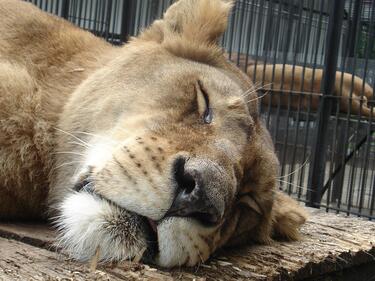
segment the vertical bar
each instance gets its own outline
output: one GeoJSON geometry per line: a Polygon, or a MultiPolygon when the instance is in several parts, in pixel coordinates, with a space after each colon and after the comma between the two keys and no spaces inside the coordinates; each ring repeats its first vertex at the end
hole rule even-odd
{"type": "Polygon", "coordinates": [[[87,0],[85,1],[85,5],[83,17],[83,28],[85,29],[89,29],[90,22],[88,17],[87,16],[87,12],[90,11],[91,14],[91,9],[89,10],[88,7],[89,1],[87,0]]]}
{"type": "MultiPolygon", "coordinates": [[[[327,194],[327,211],[332,203],[336,203],[336,211],[338,212],[341,201],[342,193],[344,187],[344,183],[345,169],[346,167],[344,163],[346,156],[348,139],[344,125],[339,116],[340,112],[340,96],[342,95],[343,79],[343,71],[342,73],[340,83],[340,91],[336,94],[338,98],[336,104],[337,108],[336,112],[335,133],[332,142],[332,153],[330,169],[329,173],[330,177],[326,183],[325,187],[327,194]]],[[[345,40],[342,45],[342,53],[341,66],[342,72],[344,67],[347,56],[350,37],[348,36],[344,37],[345,33],[343,30],[343,40],[345,40]]],[[[350,1],[348,9],[349,11],[347,18],[348,24],[350,21],[350,12],[352,9],[352,1],[350,1]]],[[[348,26],[348,32],[351,30],[348,26]]]]}
{"type": "MultiPolygon", "coordinates": [[[[274,4],[272,0],[270,0],[268,4],[268,10],[266,18],[265,37],[264,36],[265,43],[264,50],[270,50],[269,55],[271,58],[272,48],[273,42],[272,37],[274,26],[273,22],[274,8],[274,4]],[[267,41],[268,43],[268,49],[267,46],[267,41]]],[[[269,94],[269,101],[267,109],[266,118],[266,125],[269,130],[270,125],[271,115],[271,103],[273,96],[274,98],[274,93],[272,92],[273,88],[273,84],[275,71],[275,63],[273,63],[272,70],[272,75],[270,88],[271,90],[269,94]]],[[[262,74],[262,81],[261,85],[263,88],[264,84],[265,71],[268,57],[266,51],[263,54],[263,64],[264,70],[262,74]]],[[[281,3],[279,2],[278,4],[279,18],[278,22],[280,23],[280,19],[281,15],[280,16],[281,3]]],[[[276,44],[274,54],[274,61],[276,60],[277,50],[277,41],[275,40],[276,44]]],[[[280,24],[276,24],[276,30],[277,28],[276,35],[279,28],[280,28],[280,24]]],[[[260,103],[260,110],[262,110],[262,103],[260,103]]]]}
{"type": "MultiPolygon", "coordinates": [[[[137,18],[138,22],[136,28],[136,34],[138,34],[140,30],[140,29],[144,27],[143,22],[145,21],[142,21],[143,19],[144,3],[146,3],[142,1],[138,1],[139,3],[138,16],[138,20],[137,18]]],[[[147,3],[146,4],[147,6],[147,3]]]]}
{"type": "Polygon", "coordinates": [[[348,49],[349,53],[349,57],[354,57],[355,53],[355,46],[357,31],[359,21],[360,13],[361,0],[355,0],[353,11],[353,24],[350,25],[350,32],[351,36],[350,36],[348,49]]]}
{"type": "Polygon", "coordinates": [[[113,44],[118,44],[116,36],[115,36],[117,24],[119,19],[118,18],[118,13],[120,1],[115,0],[114,7],[114,11],[112,20],[113,24],[112,22],[111,39],[111,43],[113,44]],[[116,39],[116,43],[115,42],[116,39]]]}
{"type": "MultiPolygon", "coordinates": [[[[275,66],[277,62],[277,54],[279,37],[277,35],[276,37],[274,46],[275,50],[273,56],[273,62],[271,82],[271,91],[269,99],[271,101],[274,97],[276,94],[277,102],[277,109],[276,118],[273,116],[278,121],[279,116],[280,112],[280,105],[281,101],[280,98],[280,93],[276,93],[272,92],[273,88],[273,84],[275,76],[275,66]]],[[[283,4],[280,0],[278,3],[278,8],[277,13],[278,15],[276,27],[274,34],[279,34],[280,32],[282,13],[282,6],[283,4]]],[[[267,127],[270,127],[271,119],[271,103],[270,101],[268,105],[267,123],[267,127]]],[[[277,137],[277,125],[278,124],[274,125],[274,132],[272,136],[275,143],[276,145],[277,140],[276,135],[277,137]]],[[[264,69],[262,79],[262,85],[264,84],[265,70],[265,65],[267,57],[267,56],[263,59],[265,59],[264,64],[264,69]]]]}
{"type": "MultiPolygon", "coordinates": [[[[244,70],[246,74],[247,73],[249,61],[250,49],[252,41],[252,34],[251,29],[253,26],[253,19],[254,19],[257,17],[255,16],[256,12],[256,7],[255,9],[256,3],[253,2],[255,1],[253,1],[249,2],[250,7],[250,12],[249,10],[250,15],[246,29],[248,37],[247,36],[246,49],[245,68],[244,70]]],[[[254,80],[253,82],[255,82],[254,80]]]]}
{"type": "MultiPolygon", "coordinates": [[[[278,21],[275,34],[277,34],[274,47],[275,47],[273,62],[273,65],[271,83],[275,82],[274,81],[275,75],[275,66],[277,62],[276,60],[278,56],[278,50],[280,42],[280,38],[282,38],[284,34],[284,28],[282,28],[282,23],[281,25],[283,12],[282,6],[284,5],[284,0],[283,1],[279,1],[278,5],[278,21]],[[281,37],[280,35],[281,32],[281,37]]],[[[281,95],[279,91],[275,93],[277,100],[276,116],[273,116],[275,124],[273,130],[274,128],[273,136],[276,148],[278,150],[277,144],[278,140],[278,131],[280,130],[279,126],[281,111],[281,95]]],[[[263,85],[263,81],[265,76],[265,72],[263,72],[262,83],[263,85]]],[[[270,95],[270,99],[272,99],[274,94],[270,95]]],[[[271,84],[271,89],[273,89],[272,85],[271,84]]],[[[280,91],[281,89],[282,91],[282,85],[281,87],[280,91]]],[[[282,79],[280,80],[283,80],[283,76],[282,79]]],[[[271,104],[270,102],[269,107],[271,104]]]]}
{"type": "MultiPolygon", "coordinates": [[[[375,51],[373,47],[375,38],[375,1],[373,1],[369,9],[369,13],[371,12],[370,26],[368,32],[368,38],[367,36],[368,43],[366,46],[366,61],[365,72],[366,74],[367,66],[371,54],[373,55],[375,51]]],[[[374,131],[372,127],[373,121],[373,114],[371,114],[368,125],[367,136],[368,137],[366,151],[366,158],[372,154],[370,146],[373,142],[372,134],[374,131]]],[[[371,220],[372,216],[372,210],[373,206],[374,194],[375,190],[370,188],[371,182],[369,188],[367,210],[368,208],[371,220]],[[372,196],[372,203],[371,200],[371,194],[372,196]]],[[[361,195],[361,199],[359,209],[361,212],[365,199],[366,195],[365,194],[365,190],[367,186],[367,177],[362,181],[361,195]]],[[[370,159],[366,159],[366,165],[374,160],[371,156],[370,159]]],[[[375,76],[372,72],[373,87],[375,83],[375,76]]],[[[371,177],[373,177],[374,168],[372,164],[372,173],[371,177]]],[[[368,171],[366,169],[366,176],[368,171]]],[[[370,98],[373,99],[374,97],[370,98]]],[[[370,170],[370,168],[367,169],[370,170]]]]}
{"type": "MultiPolygon", "coordinates": [[[[283,65],[281,77],[281,81],[280,90],[283,91],[284,85],[285,72],[285,68],[287,63],[288,56],[288,52],[290,45],[292,33],[292,29],[294,9],[292,1],[290,2],[288,8],[289,10],[287,28],[286,41],[282,43],[284,43],[282,48],[283,50],[283,59],[282,63],[283,65]]],[[[281,174],[284,175],[286,163],[286,157],[289,144],[289,120],[291,108],[291,98],[293,89],[292,89],[288,96],[287,101],[287,113],[285,119],[285,133],[283,137],[284,141],[282,145],[281,170],[281,174]]],[[[275,137],[277,140],[277,133],[275,137]]],[[[293,76],[292,80],[295,78],[293,76]]],[[[290,195],[290,190],[288,192],[290,195]]],[[[293,69],[294,72],[294,66],[293,69]]],[[[292,83],[293,86],[293,80],[292,83]]]]}
{"type": "MultiPolygon", "coordinates": [[[[293,184],[294,173],[293,171],[296,164],[296,154],[298,143],[299,130],[300,116],[302,101],[302,96],[298,94],[298,101],[297,112],[294,136],[292,144],[293,144],[293,148],[291,160],[292,160],[289,166],[288,179],[289,184],[288,187],[288,193],[290,193],[291,188],[291,184],[293,184]]],[[[295,68],[297,61],[298,48],[297,47],[300,40],[303,9],[303,4],[304,3],[300,2],[298,8],[299,15],[298,20],[296,35],[294,38],[293,63],[291,90],[292,91],[294,90],[295,68]]],[[[298,189],[297,192],[302,188],[297,186],[298,189]]],[[[292,96],[292,92],[288,94],[292,96]]],[[[289,103],[289,97],[288,100],[289,103]]],[[[303,84],[302,87],[303,89],[303,84]]]]}
{"type": "MultiPolygon", "coordinates": [[[[259,51],[261,39],[261,28],[263,17],[263,13],[262,15],[264,8],[264,4],[265,0],[260,0],[260,5],[258,11],[258,15],[256,31],[256,37],[255,41],[257,42],[255,50],[255,56],[254,69],[256,69],[258,63],[259,57],[259,51]]],[[[254,76],[251,80],[256,81],[256,71],[254,71],[254,76]]],[[[262,80],[264,80],[263,77],[262,80]]]]}
{"type": "Polygon", "coordinates": [[[231,13],[229,23],[230,30],[229,35],[229,44],[228,51],[229,59],[233,58],[232,57],[232,50],[234,38],[234,31],[235,23],[237,8],[237,4],[236,2],[233,8],[234,13],[231,13]]]}
{"type": "MultiPolygon", "coordinates": [[[[355,23],[356,28],[354,31],[355,37],[354,35],[355,40],[354,45],[354,55],[352,65],[352,73],[351,84],[349,104],[349,113],[351,110],[352,101],[352,97],[354,90],[354,85],[355,71],[357,66],[358,60],[357,52],[359,37],[360,39],[361,26],[359,22],[361,20],[360,15],[357,19],[358,23],[355,23]]],[[[357,153],[354,153],[353,158],[352,164],[350,168],[349,184],[347,206],[347,212],[348,216],[350,213],[353,201],[353,195],[355,182],[356,172],[357,157],[357,153]]],[[[355,145],[358,141],[358,138],[360,127],[361,111],[359,111],[357,120],[356,125],[354,143],[355,145]]],[[[362,7],[361,2],[360,0],[357,13],[361,15],[362,7]]],[[[360,106],[362,106],[362,102],[360,102],[360,106]]]]}
{"type": "Polygon", "coordinates": [[[133,20],[132,16],[133,14],[133,10],[135,6],[134,0],[127,0],[123,2],[123,8],[122,17],[121,30],[120,39],[122,43],[123,43],[127,42],[130,35],[132,35],[131,32],[133,29],[133,20]]]}
{"type": "Polygon", "coordinates": [[[100,0],[95,0],[95,12],[93,18],[93,31],[95,35],[100,35],[99,31],[99,27],[100,19],[99,21],[100,13],[100,0]]]}
{"type": "Polygon", "coordinates": [[[106,3],[107,3],[106,10],[107,14],[106,12],[105,27],[105,32],[104,37],[107,41],[109,37],[110,24],[111,22],[112,4],[112,0],[107,0],[106,3]]]}
{"type": "MultiPolygon", "coordinates": [[[[313,119],[311,116],[312,98],[312,94],[313,90],[316,71],[318,54],[320,44],[319,44],[321,36],[322,30],[323,18],[324,0],[320,0],[319,11],[318,24],[317,43],[315,47],[314,59],[312,62],[312,67],[313,69],[311,82],[310,87],[310,93],[307,98],[307,112],[305,112],[305,126],[303,135],[303,152],[302,163],[305,163],[309,158],[312,152],[308,151],[309,147],[309,141],[310,139],[309,135],[310,129],[309,127],[311,123],[312,125],[313,119]]],[[[308,56],[309,45],[312,22],[313,4],[312,2],[309,13],[308,30],[306,38],[307,38],[307,42],[302,44],[306,49],[303,60],[302,81],[306,80],[305,79],[308,56]]],[[[298,186],[305,186],[305,166],[302,166],[299,173],[298,186]]],[[[298,198],[301,198],[302,194],[302,190],[300,188],[298,191],[298,198]]],[[[304,87],[302,82],[301,86],[300,91],[303,91],[304,87]]],[[[314,47],[311,49],[314,50],[314,47]]]]}
{"type": "Polygon", "coordinates": [[[105,30],[104,29],[105,25],[106,9],[106,3],[108,3],[108,0],[102,0],[101,2],[102,4],[100,6],[100,18],[99,23],[100,21],[100,27],[99,36],[103,38],[104,38],[105,34],[105,30]]]}
{"type": "Polygon", "coordinates": [[[60,16],[59,12],[60,6],[60,0],[57,0],[56,3],[55,7],[55,11],[54,14],[60,16]]]}
{"type": "Polygon", "coordinates": [[[81,27],[82,14],[83,6],[83,2],[85,1],[81,0],[80,1],[77,6],[78,6],[77,21],[78,19],[77,23],[78,27],[81,27]]]}
{"type": "MultiPolygon", "coordinates": [[[[367,145],[365,149],[365,161],[360,161],[361,169],[361,176],[359,184],[360,186],[357,192],[357,197],[358,211],[359,215],[362,215],[363,206],[365,197],[367,175],[369,160],[370,148],[371,136],[372,130],[371,132],[372,114],[368,121],[365,136],[367,140],[367,145]]],[[[362,87],[361,92],[361,98],[365,97],[364,96],[365,85],[367,76],[369,56],[370,56],[370,48],[373,44],[374,40],[374,14],[375,2],[373,1],[370,10],[370,5],[368,5],[369,9],[369,17],[371,12],[371,17],[369,26],[367,32],[367,36],[364,36],[365,41],[365,45],[364,52],[365,62],[362,79],[363,79],[362,87]]],[[[356,138],[357,140],[358,132],[359,128],[363,128],[363,121],[360,121],[361,113],[359,113],[356,138]]],[[[363,9],[366,13],[366,7],[364,2],[363,9]]],[[[361,4],[359,7],[359,14],[361,14],[361,4]]],[[[360,108],[362,108],[362,99],[360,103],[360,108]]],[[[357,53],[356,48],[355,49],[355,53],[357,53]]],[[[360,27],[360,32],[362,29],[360,27]]]]}
{"type": "Polygon", "coordinates": [[[69,14],[68,18],[71,22],[75,23],[76,13],[76,1],[78,0],[72,0],[70,1],[69,14]]]}
{"type": "Polygon", "coordinates": [[[240,9],[239,27],[239,37],[238,44],[237,57],[237,61],[236,63],[238,67],[240,63],[241,47],[242,40],[243,28],[244,24],[243,20],[246,7],[246,1],[243,1],[242,4],[242,6],[239,5],[240,9]]]}
{"type": "MultiPolygon", "coordinates": [[[[324,0],[320,0],[318,22],[318,29],[316,42],[317,42],[316,46],[312,48],[312,52],[314,57],[312,61],[312,77],[310,87],[310,92],[307,98],[307,110],[305,113],[305,120],[304,118],[305,126],[303,136],[303,150],[302,163],[306,163],[309,158],[311,154],[311,151],[308,151],[309,147],[309,133],[310,129],[309,127],[312,122],[311,114],[312,96],[316,71],[318,54],[320,43],[319,45],[322,32],[323,14],[324,4],[324,0]]],[[[309,27],[307,35],[307,40],[306,45],[303,42],[303,46],[306,46],[306,53],[305,51],[303,62],[302,79],[300,80],[304,81],[305,79],[308,53],[312,21],[312,16],[311,14],[314,7],[312,2],[312,6],[310,8],[309,27]]],[[[300,168],[298,179],[298,186],[305,186],[305,165],[300,168]]],[[[300,188],[298,191],[298,198],[301,198],[302,194],[302,190],[300,188]]],[[[301,84],[300,91],[304,91],[304,86],[305,85],[301,84]]]]}
{"type": "Polygon", "coordinates": [[[70,0],[62,0],[62,12],[61,16],[66,19],[68,19],[69,13],[70,4],[70,0]]]}
{"type": "Polygon", "coordinates": [[[251,46],[253,42],[252,37],[253,39],[253,33],[251,28],[253,27],[253,19],[257,18],[256,17],[256,3],[254,3],[254,0],[249,2],[249,5],[251,5],[249,12],[250,13],[250,17],[248,21],[248,24],[246,28],[248,35],[246,45],[246,49],[245,68],[245,73],[247,73],[247,67],[249,63],[250,47],[251,46]]]}
{"type": "Polygon", "coordinates": [[[90,31],[94,31],[95,33],[95,22],[92,18],[94,14],[94,8],[93,4],[94,0],[90,0],[92,1],[88,1],[90,2],[88,16],[87,21],[88,19],[88,28],[90,31]]]}
{"type": "MultiPolygon", "coordinates": [[[[370,192],[370,188],[367,188],[369,170],[371,169],[370,163],[371,159],[370,154],[371,156],[370,145],[372,140],[371,135],[372,134],[371,130],[372,118],[372,114],[369,119],[368,123],[366,123],[366,133],[367,141],[365,151],[365,159],[364,164],[361,171],[361,182],[359,203],[358,210],[359,213],[362,214],[362,210],[366,212],[369,208],[365,206],[366,196],[366,191],[370,192]]],[[[372,5],[368,5],[368,14],[370,19],[369,26],[366,33],[365,40],[365,61],[363,81],[362,88],[362,98],[364,94],[364,89],[367,76],[370,76],[368,64],[369,62],[371,49],[370,46],[372,46],[374,37],[373,31],[374,27],[374,13],[375,1],[372,1],[372,5]]]]}
{"type": "Polygon", "coordinates": [[[324,184],[325,163],[326,153],[328,143],[327,139],[328,131],[328,124],[332,108],[332,98],[329,97],[333,92],[336,75],[336,70],[338,58],[338,52],[343,18],[344,6],[344,1],[340,0],[332,0],[330,7],[330,13],[327,36],[325,67],[323,73],[323,78],[322,88],[323,96],[319,105],[318,116],[314,138],[310,170],[308,183],[307,200],[307,205],[313,207],[319,207],[322,194],[321,194],[324,184]]]}
{"type": "MultiPolygon", "coordinates": [[[[342,167],[333,182],[333,200],[337,200],[337,206],[340,210],[342,196],[343,192],[344,180],[346,166],[345,165],[345,155],[348,149],[349,137],[350,109],[347,113],[347,117],[345,121],[345,124],[341,124],[341,135],[338,141],[337,148],[337,156],[335,160],[336,165],[341,165],[342,167]]],[[[341,69],[340,88],[339,95],[341,96],[342,94],[344,77],[344,73],[347,62],[350,42],[350,40],[353,35],[350,35],[353,31],[351,27],[350,18],[350,14],[349,12],[348,19],[349,24],[348,29],[348,35],[346,39],[346,47],[342,49],[343,54],[343,58],[341,62],[341,69]]],[[[349,11],[352,11],[353,0],[351,0],[349,6],[349,11]]],[[[338,107],[340,104],[338,102],[338,107]]]]}

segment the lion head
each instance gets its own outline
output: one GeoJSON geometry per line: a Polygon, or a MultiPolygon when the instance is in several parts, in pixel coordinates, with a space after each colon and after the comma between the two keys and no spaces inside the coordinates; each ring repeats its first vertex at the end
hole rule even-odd
{"type": "Polygon", "coordinates": [[[113,59],[84,81],[72,95],[62,114],[59,127],[57,164],[70,163],[57,171],[50,194],[50,205],[58,211],[57,223],[60,233],[60,243],[78,260],[89,260],[98,249],[101,261],[142,258],[163,266],[194,265],[204,261],[220,246],[251,241],[267,242],[275,231],[292,238],[297,235],[295,229],[304,219],[296,210],[288,233],[275,223],[285,218],[272,211],[275,201],[289,200],[274,192],[277,185],[278,162],[272,147],[272,142],[258,115],[257,95],[249,78],[227,61],[217,41],[227,26],[227,17],[232,5],[231,1],[215,0],[181,0],[170,7],[162,20],[158,20],[128,44],[114,51],[113,59]]]}

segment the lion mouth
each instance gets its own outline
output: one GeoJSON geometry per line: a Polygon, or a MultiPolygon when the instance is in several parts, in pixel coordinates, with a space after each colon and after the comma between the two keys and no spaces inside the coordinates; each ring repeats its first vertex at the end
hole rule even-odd
{"type": "Polygon", "coordinates": [[[157,222],[153,220],[152,220],[149,218],[147,218],[149,224],[154,232],[157,234],[157,222]]]}
{"type": "Polygon", "coordinates": [[[148,218],[146,218],[147,221],[151,231],[149,232],[150,238],[148,241],[148,246],[146,250],[141,259],[142,262],[149,263],[154,263],[155,259],[155,258],[158,254],[159,250],[158,240],[157,223],[154,221],[148,218]]]}
{"type": "Polygon", "coordinates": [[[148,245],[140,260],[141,262],[148,263],[153,263],[159,251],[158,239],[157,222],[154,221],[148,218],[137,215],[145,219],[149,229],[148,233],[149,237],[147,244],[148,245]]]}

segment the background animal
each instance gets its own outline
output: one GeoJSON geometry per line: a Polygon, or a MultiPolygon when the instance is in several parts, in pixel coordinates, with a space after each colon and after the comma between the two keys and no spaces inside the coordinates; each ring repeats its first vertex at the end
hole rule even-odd
{"type": "MultiPolygon", "coordinates": [[[[320,103],[321,93],[321,88],[323,73],[323,69],[315,69],[307,67],[278,64],[265,64],[261,61],[256,62],[242,54],[231,54],[230,60],[237,64],[241,69],[245,69],[249,77],[254,81],[260,85],[263,92],[274,91],[272,95],[265,94],[262,99],[262,103],[266,105],[270,103],[274,106],[280,105],[286,107],[290,106],[291,109],[310,110],[317,111],[320,103]]],[[[372,110],[370,106],[369,101],[373,100],[373,90],[371,86],[360,78],[351,74],[337,71],[336,76],[334,90],[332,94],[338,97],[338,105],[341,112],[359,115],[370,118],[372,110]]]]}

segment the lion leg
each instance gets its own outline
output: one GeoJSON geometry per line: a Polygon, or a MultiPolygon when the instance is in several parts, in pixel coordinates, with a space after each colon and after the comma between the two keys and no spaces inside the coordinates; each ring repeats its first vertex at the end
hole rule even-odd
{"type": "Polygon", "coordinates": [[[295,200],[283,193],[276,191],[275,196],[272,213],[273,237],[290,240],[298,240],[300,236],[299,231],[300,226],[307,220],[307,213],[295,200]]]}
{"type": "Polygon", "coordinates": [[[343,111],[349,112],[349,107],[352,114],[358,114],[360,113],[365,116],[369,117],[372,113],[371,109],[367,102],[373,99],[373,90],[371,86],[360,78],[356,76],[353,77],[350,73],[343,73],[338,71],[336,74],[335,91],[335,95],[343,97],[340,100],[340,106],[343,111]],[[350,100],[349,98],[353,98],[350,100]]]}

